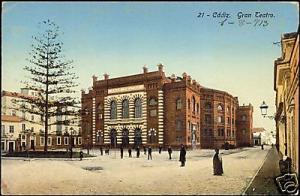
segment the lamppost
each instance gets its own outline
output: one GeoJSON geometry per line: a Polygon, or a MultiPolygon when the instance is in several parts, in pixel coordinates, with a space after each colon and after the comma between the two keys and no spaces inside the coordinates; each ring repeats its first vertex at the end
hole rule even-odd
{"type": "MultiPolygon", "coordinates": [[[[284,123],[284,127],[285,141],[284,145],[285,147],[285,156],[287,156],[287,129],[286,114],[285,101],[283,101],[282,109],[283,109],[284,114],[280,120],[280,122],[284,123]]],[[[275,119],[276,121],[276,117],[275,115],[273,116],[267,116],[267,112],[268,106],[265,102],[264,100],[261,106],[260,105],[261,113],[264,118],[267,117],[270,119],[275,119]]]]}

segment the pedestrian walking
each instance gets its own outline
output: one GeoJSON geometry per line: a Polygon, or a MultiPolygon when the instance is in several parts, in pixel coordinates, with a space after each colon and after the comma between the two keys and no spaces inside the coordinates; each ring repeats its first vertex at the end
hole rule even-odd
{"type": "Polygon", "coordinates": [[[146,146],[143,146],[144,153],[146,156],[147,151],[146,146]]]}
{"type": "Polygon", "coordinates": [[[219,153],[219,149],[215,149],[215,154],[213,158],[213,165],[214,175],[221,175],[223,174],[222,159],[222,158],[219,153]]]}
{"type": "Polygon", "coordinates": [[[80,161],[82,161],[83,155],[83,153],[81,149],[80,151],[80,161]]]}
{"type": "Polygon", "coordinates": [[[100,146],[100,151],[102,157],[103,155],[103,150],[102,146],[100,146]]]}
{"type": "Polygon", "coordinates": [[[132,151],[130,146],[128,150],[129,157],[132,157],[131,153],[132,151]]]}
{"type": "Polygon", "coordinates": [[[139,158],[140,154],[140,149],[138,145],[136,149],[137,153],[137,158],[139,158]]]}
{"type": "Polygon", "coordinates": [[[152,161],[152,149],[150,145],[148,148],[148,160],[151,159],[152,161]]]}
{"type": "Polygon", "coordinates": [[[181,167],[184,167],[185,166],[186,158],[186,150],[183,144],[181,146],[180,153],[180,157],[179,161],[181,162],[181,167]]]}
{"type": "Polygon", "coordinates": [[[261,144],[261,150],[264,150],[264,144],[261,144]]]}
{"type": "Polygon", "coordinates": [[[169,159],[171,160],[172,149],[170,145],[168,148],[169,159]]]}
{"type": "Polygon", "coordinates": [[[123,147],[121,145],[120,149],[121,159],[123,159],[123,147]]]}
{"type": "Polygon", "coordinates": [[[160,144],[159,149],[159,154],[161,154],[162,146],[160,144]]]}
{"type": "Polygon", "coordinates": [[[72,147],[70,147],[70,157],[72,160],[73,152],[72,147]]]}

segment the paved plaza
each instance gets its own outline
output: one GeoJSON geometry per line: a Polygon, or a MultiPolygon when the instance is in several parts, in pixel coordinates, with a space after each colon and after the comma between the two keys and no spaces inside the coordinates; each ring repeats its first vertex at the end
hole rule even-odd
{"type": "Polygon", "coordinates": [[[136,151],[132,153],[133,157],[129,159],[127,150],[124,150],[124,158],[120,159],[120,152],[111,151],[109,155],[100,156],[99,150],[93,150],[89,152],[98,156],[81,160],[77,159],[40,159],[8,158],[2,158],[2,167],[1,186],[2,194],[132,194],[176,194],[180,195],[185,194],[242,194],[263,163],[270,148],[266,146],[264,151],[257,147],[227,150],[221,150],[223,161],[224,176],[213,176],[212,158],[214,154],[214,150],[196,150],[187,152],[187,158],[186,167],[180,167],[179,156],[179,151],[173,151],[172,160],[168,160],[168,153],[164,150],[160,155],[157,150],[152,153],[153,160],[149,160],[142,150],[140,158],[136,158],[136,151]],[[97,170],[86,170],[97,166],[97,170]]]}

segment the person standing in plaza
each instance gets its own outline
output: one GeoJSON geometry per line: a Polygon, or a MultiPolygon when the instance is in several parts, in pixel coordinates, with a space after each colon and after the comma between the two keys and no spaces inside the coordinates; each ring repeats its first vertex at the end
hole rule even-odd
{"type": "Polygon", "coordinates": [[[139,158],[140,154],[140,149],[138,145],[136,149],[137,153],[137,158],[139,158]]]}
{"type": "Polygon", "coordinates": [[[172,151],[171,146],[169,146],[168,149],[169,158],[171,161],[171,157],[172,151]]]}
{"type": "Polygon", "coordinates": [[[181,163],[181,167],[184,167],[185,166],[186,158],[186,150],[184,145],[182,144],[181,143],[180,155],[180,159],[179,160],[181,163]]]}
{"type": "Polygon", "coordinates": [[[81,149],[80,151],[80,161],[82,161],[83,155],[83,153],[81,149]]]}
{"type": "Polygon", "coordinates": [[[132,152],[131,147],[129,147],[128,152],[129,153],[129,157],[132,157],[131,152],[132,152]]]}
{"type": "Polygon", "coordinates": [[[103,150],[102,146],[100,146],[100,151],[102,157],[103,155],[103,150]]]}
{"type": "Polygon", "coordinates": [[[152,161],[152,149],[150,145],[148,148],[148,160],[151,158],[152,161]]]}
{"type": "Polygon", "coordinates": [[[215,149],[215,154],[213,158],[213,167],[214,175],[221,175],[223,174],[222,159],[219,153],[219,149],[215,149]]]}
{"type": "Polygon", "coordinates": [[[122,147],[121,145],[120,150],[121,159],[123,159],[123,145],[122,147]]]}
{"type": "Polygon", "coordinates": [[[159,154],[161,154],[162,146],[160,144],[159,149],[159,154]]]}
{"type": "Polygon", "coordinates": [[[145,144],[143,147],[144,153],[146,156],[147,150],[145,144]]]}

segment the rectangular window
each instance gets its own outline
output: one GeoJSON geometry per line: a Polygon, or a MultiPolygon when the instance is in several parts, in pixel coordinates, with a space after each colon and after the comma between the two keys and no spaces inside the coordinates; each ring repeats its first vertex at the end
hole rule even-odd
{"type": "Polygon", "coordinates": [[[14,126],[10,125],[9,128],[9,133],[14,133],[14,126]]]}
{"type": "Polygon", "coordinates": [[[52,144],[52,138],[50,137],[48,137],[48,143],[47,141],[48,146],[51,146],[52,144]]]}
{"type": "Polygon", "coordinates": [[[45,138],[44,137],[40,137],[40,145],[43,146],[45,145],[45,138]]]}
{"type": "Polygon", "coordinates": [[[12,110],[11,114],[12,112],[12,116],[16,116],[16,111],[14,110],[12,110]]]}
{"type": "Polygon", "coordinates": [[[34,115],[31,115],[31,120],[34,121],[34,115]]]}
{"type": "Polygon", "coordinates": [[[26,128],[25,124],[22,124],[22,129],[24,132],[26,128]]]}
{"type": "Polygon", "coordinates": [[[70,138],[66,137],[64,139],[64,145],[69,145],[69,139],[70,138]]]}
{"type": "Polygon", "coordinates": [[[4,151],[5,150],[4,146],[5,148],[5,142],[1,142],[1,150],[4,151]]]}
{"type": "Polygon", "coordinates": [[[243,136],[244,135],[246,134],[246,130],[244,128],[242,131],[243,136]]]}
{"type": "Polygon", "coordinates": [[[150,110],[150,116],[153,117],[157,116],[157,110],[155,108],[154,110],[150,110]]]}
{"type": "Polygon", "coordinates": [[[5,125],[1,125],[1,136],[4,136],[5,134],[5,125]]]}
{"type": "Polygon", "coordinates": [[[230,124],[230,119],[231,118],[227,117],[227,123],[230,124]]]}
{"type": "Polygon", "coordinates": [[[22,140],[25,140],[26,139],[25,135],[22,135],[22,140]]]}
{"type": "Polygon", "coordinates": [[[102,119],[102,113],[99,114],[99,119],[102,119]]]}
{"type": "Polygon", "coordinates": [[[181,120],[177,120],[176,123],[176,129],[177,131],[181,131],[182,129],[182,121],[181,120]]]}
{"type": "Polygon", "coordinates": [[[211,124],[211,115],[205,115],[205,123],[207,124],[211,124]]]}
{"type": "Polygon", "coordinates": [[[224,129],[221,129],[221,136],[224,136],[224,129]]]}
{"type": "Polygon", "coordinates": [[[57,145],[61,145],[61,137],[57,137],[57,145]]]}
{"type": "Polygon", "coordinates": [[[78,145],[81,145],[82,143],[82,138],[80,137],[78,137],[78,145]]]}
{"type": "Polygon", "coordinates": [[[31,131],[34,132],[34,127],[31,127],[31,131]]]}
{"type": "Polygon", "coordinates": [[[213,136],[213,132],[212,129],[209,129],[209,132],[210,136],[213,136]]]}
{"type": "Polygon", "coordinates": [[[26,142],[22,142],[22,145],[21,145],[24,149],[26,146],[26,142]]]}

